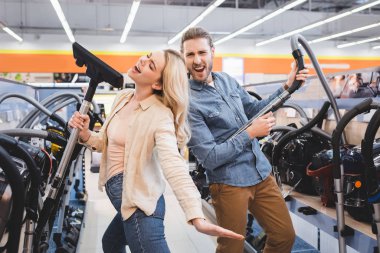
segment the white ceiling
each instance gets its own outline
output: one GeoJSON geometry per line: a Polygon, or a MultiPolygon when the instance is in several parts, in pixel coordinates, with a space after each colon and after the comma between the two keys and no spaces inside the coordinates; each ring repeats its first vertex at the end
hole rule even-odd
{"type": "MultiPolygon", "coordinates": [[[[133,0],[60,0],[63,11],[70,26],[75,36],[83,35],[94,36],[105,36],[114,42],[120,39],[133,0]]],[[[141,4],[130,32],[128,38],[145,36],[170,39],[200,14],[211,1],[207,0],[141,0],[141,4]]],[[[248,39],[257,42],[280,35],[292,30],[326,18],[336,14],[336,13],[373,0],[310,0],[291,11],[286,12],[257,27],[237,37],[239,39],[248,39]]],[[[0,21],[8,26],[22,37],[49,35],[64,35],[65,33],[57,16],[49,0],[0,0],[0,21]]],[[[209,30],[216,40],[236,30],[290,1],[278,0],[226,0],[224,4],[209,15],[199,25],[209,30]]],[[[308,31],[303,34],[308,40],[374,23],[380,22],[380,4],[370,9],[308,31]]],[[[380,36],[380,27],[364,31],[339,38],[337,43],[355,41],[369,37],[380,36]]],[[[380,44],[380,42],[373,42],[373,45],[380,44]]]]}

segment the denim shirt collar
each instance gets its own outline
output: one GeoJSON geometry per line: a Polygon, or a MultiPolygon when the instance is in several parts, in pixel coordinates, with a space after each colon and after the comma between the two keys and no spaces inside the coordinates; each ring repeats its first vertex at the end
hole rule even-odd
{"type": "MultiPolygon", "coordinates": [[[[190,88],[194,90],[200,91],[201,90],[206,86],[204,85],[209,85],[205,82],[197,81],[193,79],[190,79],[190,88]]],[[[213,72],[209,73],[212,75],[212,79],[215,80],[215,76],[213,72]]]]}

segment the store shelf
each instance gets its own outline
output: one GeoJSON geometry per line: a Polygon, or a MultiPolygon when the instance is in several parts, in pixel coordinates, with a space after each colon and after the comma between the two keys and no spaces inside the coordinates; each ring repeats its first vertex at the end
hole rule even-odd
{"type": "MultiPolygon", "coordinates": [[[[320,197],[307,195],[296,192],[292,192],[290,199],[287,203],[289,211],[325,232],[333,237],[338,238],[338,233],[333,231],[336,224],[336,213],[335,208],[324,207],[321,203],[320,197]],[[305,215],[302,213],[298,212],[298,208],[305,206],[309,206],[317,210],[317,214],[313,215],[305,215]]],[[[373,248],[377,245],[376,240],[376,236],[372,233],[371,224],[357,221],[352,218],[346,213],[345,220],[346,225],[354,229],[354,235],[346,237],[346,244],[352,248],[360,252],[373,252],[373,248]]]]}
{"type": "MultiPolygon", "coordinates": [[[[319,109],[321,108],[323,104],[327,99],[317,99],[309,100],[311,99],[305,100],[299,99],[297,100],[292,100],[291,102],[296,104],[302,107],[303,108],[308,108],[319,109]]],[[[346,98],[344,99],[336,99],[338,108],[341,109],[350,109],[361,102],[368,98],[346,98]]],[[[372,97],[373,101],[380,103],[380,98],[378,97],[372,97]]]]}

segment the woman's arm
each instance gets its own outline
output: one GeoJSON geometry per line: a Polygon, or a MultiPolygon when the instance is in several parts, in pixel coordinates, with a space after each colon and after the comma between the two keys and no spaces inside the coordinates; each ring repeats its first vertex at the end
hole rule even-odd
{"type": "Polygon", "coordinates": [[[187,222],[195,218],[204,218],[204,215],[202,211],[202,207],[200,195],[190,176],[186,163],[184,159],[179,152],[177,144],[177,140],[175,134],[174,123],[171,115],[168,112],[167,115],[163,117],[159,123],[155,132],[155,143],[158,154],[159,162],[164,175],[172,189],[178,201],[186,216],[187,222]]]}
{"type": "MultiPolygon", "coordinates": [[[[109,118],[107,118],[103,125],[99,131],[99,132],[90,131],[89,128],[90,119],[88,115],[82,115],[76,111],[69,121],[69,127],[76,128],[80,129],[78,142],[91,150],[98,152],[102,152],[103,146],[103,141],[105,128],[108,123],[109,118]]],[[[125,90],[118,93],[115,98],[112,105],[111,109],[111,113],[124,98],[133,92],[130,88],[129,90],[125,90]]]]}
{"type": "Polygon", "coordinates": [[[186,218],[189,223],[194,225],[197,230],[202,233],[214,236],[226,237],[236,239],[243,240],[244,236],[210,223],[206,221],[204,217],[200,195],[189,174],[188,168],[184,159],[180,154],[178,150],[173,120],[172,117],[169,116],[160,122],[155,134],[155,140],[159,161],[164,175],[172,189],[181,207],[185,214],[186,218]]]}

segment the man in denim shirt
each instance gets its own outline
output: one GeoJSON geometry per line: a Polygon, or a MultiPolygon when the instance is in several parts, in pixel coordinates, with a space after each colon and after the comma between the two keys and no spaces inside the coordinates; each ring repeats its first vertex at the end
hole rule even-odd
{"type": "MultiPolygon", "coordinates": [[[[228,140],[229,137],[273,99],[286,89],[295,79],[304,81],[308,75],[307,68],[296,75],[296,70],[294,63],[290,73],[288,81],[266,100],[258,101],[253,98],[231,77],[225,73],[212,72],[214,52],[214,47],[210,33],[199,27],[194,27],[186,31],[182,37],[181,50],[185,58],[186,64],[191,77],[190,83],[191,91],[189,120],[192,132],[192,136],[188,145],[201,165],[205,168],[218,224],[239,234],[244,234],[247,220],[247,209],[251,212],[266,232],[267,238],[264,252],[283,253],[290,252],[295,238],[295,234],[287,207],[279,189],[271,173],[271,165],[261,151],[256,137],[260,137],[268,135],[276,120],[270,112],[254,121],[250,127],[232,139],[228,140]]],[[[244,241],[233,240],[226,238],[218,238],[217,253],[243,253],[244,241]]]]}

